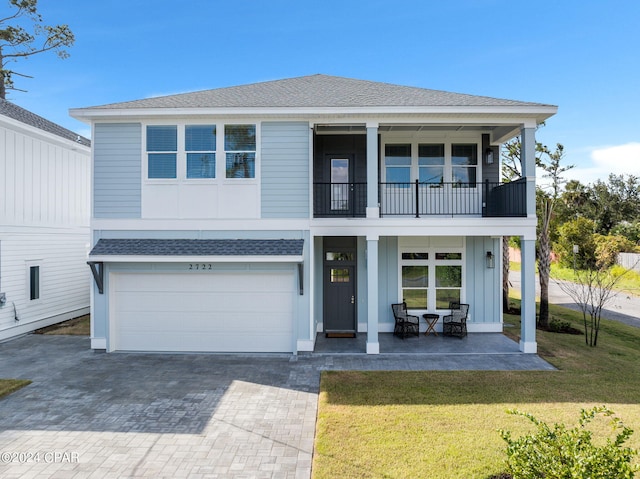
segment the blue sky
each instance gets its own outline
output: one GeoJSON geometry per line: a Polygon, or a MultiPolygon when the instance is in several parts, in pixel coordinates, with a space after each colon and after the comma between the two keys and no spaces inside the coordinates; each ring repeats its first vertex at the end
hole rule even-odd
{"type": "MultiPolygon", "coordinates": [[[[534,2],[451,0],[325,0],[318,2],[287,0],[99,0],[39,0],[39,10],[47,24],[68,23],[77,38],[68,59],[62,61],[52,54],[42,54],[12,66],[34,79],[16,79],[16,86],[29,92],[10,92],[8,100],[88,137],[88,127],[68,116],[68,109],[319,73],[471,94],[558,105],[560,111],[538,132],[537,139],[550,146],[564,144],[567,163],[576,165],[566,176],[588,183],[612,173],[640,175],[640,2],[636,0],[542,0],[534,2]]],[[[8,8],[6,0],[0,8],[1,17],[8,8]]]]}

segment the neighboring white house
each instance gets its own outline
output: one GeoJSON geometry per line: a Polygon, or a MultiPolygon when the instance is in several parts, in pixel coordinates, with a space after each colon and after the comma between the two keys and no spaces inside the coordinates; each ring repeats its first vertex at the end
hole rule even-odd
{"type": "Polygon", "coordinates": [[[5,100],[0,99],[0,340],[9,338],[88,313],[90,296],[90,275],[86,264],[89,240],[90,168],[90,141],[66,129],[5,100]]]}
{"type": "Polygon", "coordinates": [[[380,353],[379,333],[393,331],[394,325],[390,304],[405,300],[414,314],[444,313],[452,300],[470,303],[469,332],[501,332],[501,236],[521,237],[523,285],[521,351],[535,353],[535,127],[558,111],[553,105],[481,97],[323,75],[296,78],[71,110],[71,115],[92,125],[93,147],[92,249],[89,260],[94,277],[91,344],[94,349],[152,351],[291,352],[312,351],[317,333],[366,334],[366,352],[380,353]],[[500,144],[518,135],[522,138],[523,179],[500,185],[500,144]]]}

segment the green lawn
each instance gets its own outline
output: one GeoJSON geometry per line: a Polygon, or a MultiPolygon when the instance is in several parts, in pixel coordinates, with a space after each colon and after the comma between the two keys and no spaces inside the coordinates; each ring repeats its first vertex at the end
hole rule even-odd
{"type": "Polygon", "coordinates": [[[0,379],[0,398],[9,394],[31,383],[32,382],[28,380],[10,379],[0,379]]]}
{"type": "MultiPolygon", "coordinates": [[[[537,331],[539,354],[557,367],[558,371],[499,372],[485,371],[367,372],[326,372],[322,374],[313,471],[313,479],[336,478],[374,478],[485,479],[504,471],[505,445],[497,431],[501,428],[511,430],[516,436],[532,428],[526,419],[504,413],[509,407],[529,412],[550,423],[564,422],[572,426],[576,424],[580,409],[605,404],[635,432],[629,444],[640,449],[640,329],[603,319],[597,348],[586,347],[584,337],[537,331]]],[[[576,328],[581,328],[581,314],[551,305],[551,312],[554,317],[570,321],[576,328]]],[[[518,335],[520,330],[518,316],[505,316],[507,335],[518,335]]],[[[609,436],[608,425],[599,423],[594,426],[599,436],[609,436]]]]}

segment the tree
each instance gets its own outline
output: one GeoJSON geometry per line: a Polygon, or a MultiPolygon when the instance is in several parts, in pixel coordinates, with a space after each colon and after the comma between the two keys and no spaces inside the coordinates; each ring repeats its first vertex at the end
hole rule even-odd
{"type": "Polygon", "coordinates": [[[600,327],[601,315],[603,309],[617,293],[614,289],[621,279],[630,270],[625,270],[620,274],[615,274],[610,270],[602,268],[590,268],[582,270],[575,270],[573,282],[556,281],[559,287],[579,305],[583,315],[586,345],[593,347],[597,346],[598,335],[600,327]]]}
{"type": "MultiPolygon", "coordinates": [[[[502,155],[502,182],[509,182],[521,177],[521,142],[520,137],[516,137],[503,145],[502,155]]],[[[509,258],[509,250],[510,236],[504,236],[502,239],[502,293],[503,311],[509,311],[509,273],[510,269],[509,258]]]]}
{"type": "Polygon", "coordinates": [[[34,55],[52,50],[61,58],[67,58],[70,54],[63,48],[72,46],[75,38],[67,24],[51,26],[43,24],[41,15],[37,11],[37,0],[9,0],[9,5],[16,9],[12,14],[4,18],[0,18],[0,98],[5,99],[7,90],[25,91],[14,87],[13,76],[30,77],[7,67],[9,64],[34,55]],[[29,31],[19,23],[24,19],[29,20],[33,27],[29,31]]]}
{"type": "Polygon", "coordinates": [[[536,158],[537,166],[544,171],[543,178],[549,178],[548,191],[544,191],[543,187],[539,188],[537,196],[538,224],[536,252],[537,253],[540,290],[539,326],[547,330],[549,323],[549,311],[548,290],[551,261],[551,226],[555,206],[559,199],[562,187],[565,182],[562,174],[574,166],[560,166],[564,156],[564,146],[558,143],[554,151],[549,150],[545,145],[540,147],[541,155],[536,158]]]}

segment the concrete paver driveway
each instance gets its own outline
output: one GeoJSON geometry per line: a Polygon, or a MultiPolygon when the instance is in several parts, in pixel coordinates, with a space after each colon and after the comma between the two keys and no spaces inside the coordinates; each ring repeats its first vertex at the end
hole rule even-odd
{"type": "Polygon", "coordinates": [[[247,356],[128,354],[97,354],[90,351],[88,338],[31,335],[0,345],[0,377],[29,378],[34,383],[0,401],[0,478],[44,477],[69,478],[142,477],[281,478],[310,478],[319,374],[289,367],[290,356],[247,356]]]}
{"type": "Polygon", "coordinates": [[[0,400],[0,478],[178,478],[310,478],[320,373],[324,369],[346,370],[517,369],[554,369],[536,355],[517,353],[517,345],[501,335],[471,335],[463,340],[412,338],[400,344],[409,349],[411,343],[426,350],[424,354],[402,354],[360,355],[331,353],[298,356],[284,355],[254,355],[93,353],[86,337],[30,335],[0,344],[0,377],[31,379],[32,384],[0,400]],[[474,354],[452,353],[449,348],[464,348],[474,354]],[[481,353],[478,344],[491,345],[492,352],[481,353]]]}

